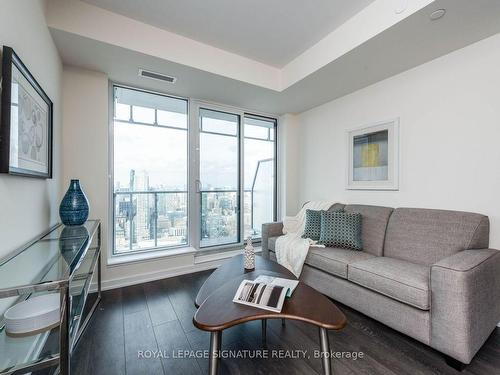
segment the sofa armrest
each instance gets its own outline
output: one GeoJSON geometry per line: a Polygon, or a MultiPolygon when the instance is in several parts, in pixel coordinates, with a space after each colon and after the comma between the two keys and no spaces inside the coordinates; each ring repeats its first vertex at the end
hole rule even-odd
{"type": "Polygon", "coordinates": [[[478,250],[465,250],[443,259],[431,266],[430,282],[431,286],[431,346],[463,363],[469,363],[488,337],[500,320],[500,251],[492,249],[480,249],[478,250]]]}
{"type": "Polygon", "coordinates": [[[273,223],[268,223],[262,224],[262,239],[261,243],[262,251],[262,256],[269,259],[269,254],[268,241],[269,237],[274,237],[279,236],[283,234],[283,222],[275,222],[273,223]]]}

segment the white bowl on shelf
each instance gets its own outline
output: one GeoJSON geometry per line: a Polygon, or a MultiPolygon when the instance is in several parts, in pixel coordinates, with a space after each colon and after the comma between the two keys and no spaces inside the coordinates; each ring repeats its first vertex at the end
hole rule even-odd
{"type": "Polygon", "coordinates": [[[27,335],[31,333],[36,333],[58,325],[60,318],[60,295],[57,293],[50,293],[30,298],[11,307],[4,314],[6,333],[12,335],[27,335]]]}

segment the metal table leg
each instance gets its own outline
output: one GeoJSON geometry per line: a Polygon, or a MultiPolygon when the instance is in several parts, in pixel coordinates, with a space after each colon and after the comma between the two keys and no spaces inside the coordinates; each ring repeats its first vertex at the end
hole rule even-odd
{"type": "Polygon", "coordinates": [[[70,345],[69,327],[70,316],[71,308],[71,302],[69,290],[69,284],[60,289],[60,311],[61,315],[60,324],[59,337],[60,353],[59,368],[60,374],[65,375],[70,375],[71,343],[70,345]]]}
{"type": "Polygon", "coordinates": [[[209,375],[218,375],[218,370],[220,359],[221,340],[222,336],[222,331],[215,331],[211,333],[210,342],[209,365],[209,375]]]}
{"type": "Polygon", "coordinates": [[[263,319],[261,320],[262,328],[262,343],[264,347],[266,345],[267,337],[267,319],[263,319]]]}
{"type": "Polygon", "coordinates": [[[330,375],[332,374],[330,357],[330,351],[328,333],[327,329],[320,327],[319,330],[320,341],[321,357],[322,361],[323,371],[325,375],[330,375]]]}

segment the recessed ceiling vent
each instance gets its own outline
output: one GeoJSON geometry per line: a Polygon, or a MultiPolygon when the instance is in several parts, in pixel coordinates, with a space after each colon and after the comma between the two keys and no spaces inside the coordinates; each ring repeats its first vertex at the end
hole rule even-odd
{"type": "Polygon", "coordinates": [[[139,76],[169,83],[175,83],[177,79],[178,78],[174,77],[159,73],[146,70],[142,69],[139,69],[139,76]]]}

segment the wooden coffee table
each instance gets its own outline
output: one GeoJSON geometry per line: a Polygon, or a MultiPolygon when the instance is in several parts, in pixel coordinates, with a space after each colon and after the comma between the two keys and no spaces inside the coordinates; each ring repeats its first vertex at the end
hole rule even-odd
{"type": "Polygon", "coordinates": [[[194,325],[198,328],[211,333],[209,359],[209,374],[217,375],[219,364],[219,355],[223,330],[242,323],[255,320],[262,320],[262,327],[263,341],[265,341],[267,319],[293,319],[316,325],[319,329],[321,355],[324,374],[331,374],[330,350],[327,330],[331,329],[336,330],[342,329],[347,323],[346,317],[336,306],[332,301],[314,289],[300,282],[293,293],[292,297],[285,300],[282,311],[278,313],[236,303],[232,301],[239,285],[243,279],[253,280],[260,275],[267,275],[293,279],[297,279],[290,271],[275,262],[256,256],[256,270],[249,272],[244,270],[242,255],[238,255],[218,268],[205,282],[198,293],[195,304],[198,309],[193,319],[194,325]]]}

